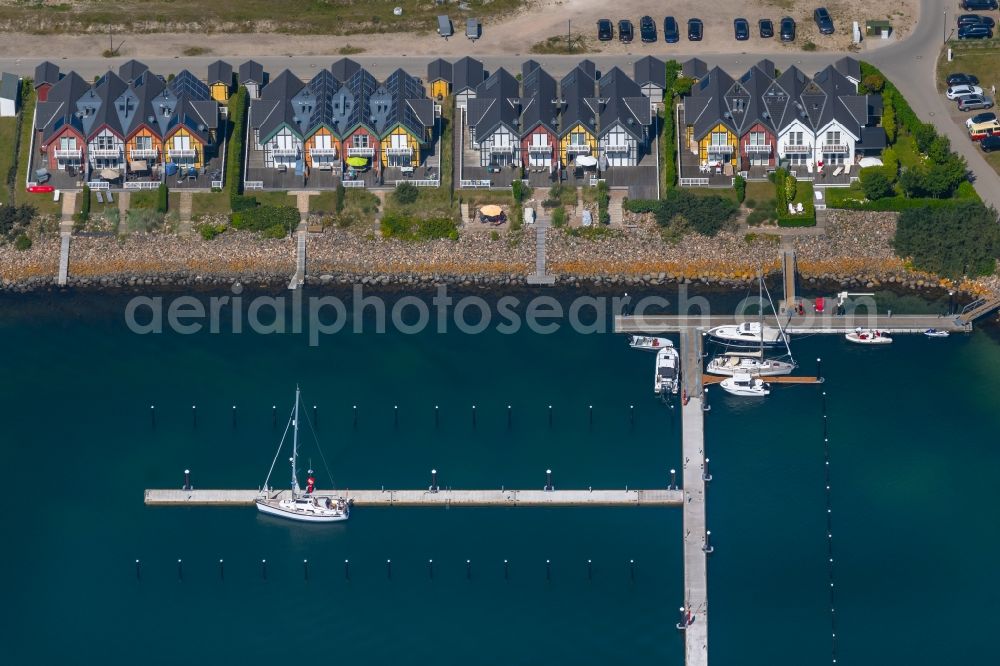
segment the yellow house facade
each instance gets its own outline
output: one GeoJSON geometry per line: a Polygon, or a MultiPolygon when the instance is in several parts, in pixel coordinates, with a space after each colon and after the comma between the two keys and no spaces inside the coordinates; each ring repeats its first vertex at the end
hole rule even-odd
{"type": "Polygon", "coordinates": [[[450,86],[449,82],[443,79],[438,79],[431,82],[429,87],[430,97],[434,99],[445,99],[450,93],[450,86]]]}
{"type": "Polygon", "coordinates": [[[564,166],[570,164],[577,155],[586,155],[597,156],[597,139],[596,135],[592,133],[582,124],[578,123],[560,138],[560,161],[564,166]]]}
{"type": "Polygon", "coordinates": [[[180,128],[165,140],[165,162],[191,167],[200,168],[204,165],[204,146],[201,140],[184,127],[180,128]]]}
{"type": "MultiPolygon", "coordinates": [[[[703,162],[728,162],[736,167],[738,157],[738,136],[723,124],[719,123],[698,140],[699,160],[703,162]]],[[[693,138],[693,127],[689,126],[687,130],[688,145],[690,145],[693,138]]]]}
{"type": "Polygon", "coordinates": [[[419,165],[421,145],[425,142],[423,138],[415,136],[412,132],[401,125],[397,125],[390,133],[380,140],[382,165],[390,167],[415,167],[419,165]]]}
{"type": "Polygon", "coordinates": [[[212,99],[221,103],[227,103],[229,96],[229,86],[222,82],[215,82],[209,86],[212,99]]]}

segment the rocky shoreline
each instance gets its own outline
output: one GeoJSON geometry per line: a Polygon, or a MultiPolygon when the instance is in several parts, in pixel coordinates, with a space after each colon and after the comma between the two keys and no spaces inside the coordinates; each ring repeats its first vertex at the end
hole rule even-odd
{"type": "MultiPolygon", "coordinates": [[[[696,284],[724,288],[746,287],[753,282],[759,266],[770,276],[779,273],[778,251],[781,239],[764,228],[722,233],[712,239],[691,234],[675,244],[665,242],[650,219],[637,215],[626,229],[615,230],[599,238],[585,238],[553,230],[548,245],[548,263],[558,286],[589,289],[696,284]]],[[[457,241],[444,240],[416,243],[388,240],[347,230],[329,229],[321,234],[310,234],[307,245],[308,267],[306,284],[319,287],[358,284],[383,288],[428,289],[440,284],[477,288],[527,287],[527,277],[534,269],[534,237],[530,232],[517,231],[494,235],[480,229],[467,229],[457,241]]],[[[264,240],[232,230],[210,242],[194,236],[143,234],[123,238],[74,236],[67,288],[98,291],[116,289],[210,289],[239,283],[260,288],[286,287],[295,269],[294,239],[264,240]]],[[[830,213],[823,234],[802,234],[786,239],[796,250],[800,282],[815,288],[853,288],[931,291],[952,289],[972,295],[1000,292],[995,278],[961,284],[911,270],[893,254],[890,243],[895,229],[894,213],[852,213],[836,211],[830,213]]],[[[41,238],[27,253],[0,246],[0,292],[17,293],[57,289],[59,239],[41,238]]]]}

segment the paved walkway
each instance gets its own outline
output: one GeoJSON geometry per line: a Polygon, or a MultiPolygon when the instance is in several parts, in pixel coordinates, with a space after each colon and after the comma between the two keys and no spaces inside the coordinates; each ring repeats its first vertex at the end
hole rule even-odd
{"type": "Polygon", "coordinates": [[[183,234],[190,234],[192,230],[193,193],[189,191],[179,191],[178,211],[179,217],[179,232],[183,234]]]}
{"type": "Polygon", "coordinates": [[[534,224],[536,256],[535,260],[536,266],[535,273],[527,275],[527,283],[530,285],[552,285],[555,281],[555,277],[547,273],[546,266],[546,241],[547,233],[550,223],[547,210],[545,213],[537,216],[534,224]]]}
{"type": "Polygon", "coordinates": [[[75,212],[76,192],[62,192],[61,197],[60,240],[60,255],[57,281],[60,286],[67,284],[71,239],[73,228],[73,217],[75,212]]]}

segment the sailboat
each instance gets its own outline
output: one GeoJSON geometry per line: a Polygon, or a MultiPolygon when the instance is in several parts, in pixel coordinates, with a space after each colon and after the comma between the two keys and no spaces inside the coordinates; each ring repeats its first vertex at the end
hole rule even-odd
{"type": "Polygon", "coordinates": [[[294,410],[278,448],[261,492],[255,502],[259,512],[270,515],[303,522],[325,523],[347,521],[350,513],[350,502],[339,496],[321,496],[315,494],[315,480],[312,469],[308,470],[307,485],[304,493],[299,486],[297,469],[299,422],[300,390],[297,385],[294,410]],[[268,485],[280,452],[288,433],[289,426],[293,429],[291,465],[291,496],[284,496],[284,491],[273,494],[268,485]]]}
{"type": "MultiPolygon", "coordinates": [[[[759,348],[755,351],[730,351],[713,358],[706,367],[706,373],[733,377],[736,373],[747,372],[754,376],[775,376],[791,374],[797,367],[788,344],[788,338],[783,329],[779,318],[777,322],[780,339],[784,342],[789,360],[785,361],[764,357],[765,350],[764,337],[760,337],[758,344],[759,348]]],[[[763,321],[763,295],[766,288],[762,276],[759,277],[760,330],[764,328],[763,321]]],[[[773,312],[773,303],[768,292],[768,299],[773,312]]]]}

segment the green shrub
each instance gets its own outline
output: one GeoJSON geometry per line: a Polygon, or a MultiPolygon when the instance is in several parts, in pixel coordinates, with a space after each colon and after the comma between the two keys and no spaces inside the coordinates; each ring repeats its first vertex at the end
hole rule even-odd
{"type": "Polygon", "coordinates": [[[164,215],[168,209],[168,188],[166,183],[161,183],[157,189],[156,211],[164,215]]]}
{"type": "Polygon", "coordinates": [[[924,153],[928,152],[933,142],[938,137],[935,126],[930,123],[917,123],[911,131],[911,133],[916,143],[919,152],[924,153]]]}
{"type": "Polygon", "coordinates": [[[561,205],[560,199],[553,199],[549,198],[542,201],[541,206],[546,209],[553,208],[557,207],[561,205]]]}
{"type": "Polygon", "coordinates": [[[491,231],[490,234],[490,239],[493,241],[497,241],[501,238],[499,232],[495,231],[491,231]]]}
{"type": "Polygon", "coordinates": [[[524,183],[520,180],[514,180],[512,183],[512,193],[515,204],[520,205],[523,201],[525,197],[525,188],[524,183]]]}
{"type": "Polygon", "coordinates": [[[749,226],[758,226],[766,221],[770,218],[768,211],[761,209],[756,209],[749,214],[746,221],[749,226]]]}
{"type": "Polygon", "coordinates": [[[784,193],[786,202],[794,201],[797,190],[797,179],[789,173],[784,177],[784,193]]]}
{"type": "Polygon", "coordinates": [[[809,217],[810,216],[800,215],[802,216],[790,217],[780,217],[779,215],[777,222],[779,227],[810,227],[815,226],[816,222],[815,216],[809,217]]]}
{"type": "Polygon", "coordinates": [[[980,200],[979,195],[972,183],[967,180],[965,180],[960,183],[955,192],[954,196],[958,199],[967,199],[980,200]]]}
{"type": "Polygon", "coordinates": [[[233,210],[244,210],[237,207],[236,202],[242,193],[242,182],[244,147],[244,140],[246,133],[246,117],[248,101],[248,93],[245,86],[240,86],[236,93],[230,97],[227,105],[228,109],[228,129],[225,182],[225,186],[229,193],[233,210]]]}
{"type": "Polygon", "coordinates": [[[674,106],[675,96],[668,91],[665,98],[664,112],[662,117],[663,129],[661,136],[662,148],[663,188],[664,192],[675,186],[677,181],[676,146],[676,131],[674,113],[674,106]]]}
{"type": "Polygon", "coordinates": [[[890,183],[895,183],[898,177],[899,165],[899,161],[895,149],[890,146],[884,149],[881,158],[883,163],[882,170],[885,176],[890,183]]]}
{"type": "Polygon", "coordinates": [[[88,185],[83,185],[82,192],[81,210],[78,214],[80,222],[85,222],[89,220],[91,208],[91,191],[88,185]]]}
{"type": "Polygon", "coordinates": [[[682,97],[690,94],[692,88],[694,84],[694,79],[682,76],[676,79],[673,88],[675,94],[682,97]]]}
{"type": "Polygon", "coordinates": [[[670,59],[665,64],[665,90],[669,92],[675,89],[675,85],[682,71],[682,65],[676,59],[670,59]]]}
{"type": "Polygon", "coordinates": [[[746,180],[740,175],[738,174],[734,177],[733,186],[737,196],[737,200],[740,204],[744,202],[746,193],[746,180]]]}
{"type": "Polygon", "coordinates": [[[886,82],[884,76],[879,73],[871,73],[866,76],[864,76],[861,82],[861,91],[871,93],[880,93],[883,91],[886,82]]]}
{"type": "Polygon", "coordinates": [[[295,207],[285,206],[275,206],[266,205],[237,211],[232,214],[231,225],[234,229],[260,232],[264,232],[271,237],[283,237],[287,235],[298,226],[300,219],[299,211],[295,207]],[[278,229],[282,232],[276,236],[278,229]]]}
{"type": "Polygon", "coordinates": [[[552,210],[551,219],[552,226],[558,228],[563,227],[566,223],[566,211],[561,205],[552,210]]]}
{"type": "Polygon", "coordinates": [[[751,198],[749,199],[745,199],[744,204],[747,208],[752,209],[756,209],[757,207],[757,201],[751,198]]]}
{"type": "Polygon", "coordinates": [[[210,224],[206,223],[197,226],[196,228],[202,238],[207,241],[212,240],[216,237],[224,232],[228,227],[224,224],[210,224]]]}
{"type": "Polygon", "coordinates": [[[266,239],[279,239],[287,237],[290,231],[281,223],[276,223],[262,230],[262,237],[266,239]]]}
{"type": "Polygon", "coordinates": [[[598,214],[598,218],[600,223],[605,225],[610,223],[610,215],[608,210],[610,198],[608,184],[604,181],[599,181],[596,187],[597,192],[598,214]]]}
{"type": "Polygon", "coordinates": [[[338,214],[343,211],[346,194],[346,189],[341,181],[338,181],[337,187],[335,193],[335,210],[338,214]]]}
{"type": "Polygon", "coordinates": [[[997,212],[978,201],[959,201],[947,206],[937,208],[923,207],[904,210],[900,215],[893,244],[897,254],[902,257],[909,257],[916,268],[952,278],[968,275],[973,277],[993,274],[1000,252],[1000,228],[997,223],[997,212]]]}
{"type": "Polygon", "coordinates": [[[673,189],[668,192],[666,198],[661,201],[656,213],[656,219],[659,226],[679,234],[689,229],[706,236],[713,236],[723,229],[736,213],[738,206],[736,202],[729,198],[716,195],[701,196],[684,189],[673,189]]]}
{"type": "Polygon", "coordinates": [[[399,184],[394,191],[393,196],[396,202],[401,205],[407,205],[415,203],[419,196],[419,189],[413,184],[404,182],[399,184]]]}
{"type": "Polygon", "coordinates": [[[230,197],[231,211],[236,212],[256,208],[258,205],[258,201],[254,196],[240,195],[238,194],[230,197]]]}
{"type": "Polygon", "coordinates": [[[457,226],[454,219],[441,217],[431,218],[418,218],[397,212],[389,212],[382,216],[380,224],[383,237],[411,241],[429,240],[446,238],[457,241],[458,235],[457,226]]]}
{"type": "Polygon", "coordinates": [[[861,169],[860,174],[860,184],[866,198],[872,201],[891,196],[893,193],[892,183],[886,178],[883,167],[875,166],[861,169]]]}
{"type": "Polygon", "coordinates": [[[32,244],[31,240],[25,233],[21,233],[15,238],[14,245],[15,249],[19,251],[25,251],[31,248],[32,244]]]}
{"type": "Polygon", "coordinates": [[[817,45],[810,40],[806,40],[802,45],[802,50],[809,52],[815,51],[817,49],[817,45]]]}
{"type": "Polygon", "coordinates": [[[13,240],[26,229],[35,215],[36,210],[33,206],[26,204],[14,206],[8,205],[0,206],[0,239],[9,241],[13,240]]]}
{"type": "Polygon", "coordinates": [[[660,202],[659,200],[651,199],[626,199],[623,203],[623,207],[624,209],[634,213],[643,213],[654,212],[659,208],[660,202]]]}
{"type": "Polygon", "coordinates": [[[881,125],[886,133],[887,141],[890,145],[895,143],[897,126],[895,112],[889,97],[883,102],[883,113],[881,121],[881,125]]]}

